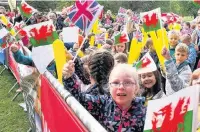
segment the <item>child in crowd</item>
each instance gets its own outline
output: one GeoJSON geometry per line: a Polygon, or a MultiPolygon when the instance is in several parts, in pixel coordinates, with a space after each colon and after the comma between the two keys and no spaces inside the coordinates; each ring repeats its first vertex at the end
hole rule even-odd
{"type": "Polygon", "coordinates": [[[180,43],[180,44],[176,46],[175,51],[175,64],[169,52],[166,47],[164,49],[163,47],[162,54],[163,56],[166,60],[165,64],[166,70],[166,83],[165,88],[166,94],[167,96],[172,94],[188,86],[189,86],[190,79],[191,75],[192,72],[190,67],[187,61],[186,61],[188,57],[189,53],[189,50],[187,45],[183,43],[180,43]]]}
{"type": "Polygon", "coordinates": [[[114,54],[119,53],[123,53],[127,54],[127,53],[126,49],[127,51],[126,47],[126,43],[120,43],[116,45],[115,44],[113,48],[113,52],[114,54]]]}
{"type": "Polygon", "coordinates": [[[91,110],[96,112],[98,116],[98,121],[109,131],[115,131],[122,132],[120,131],[133,132],[143,132],[144,123],[146,110],[143,104],[144,99],[136,97],[139,89],[138,79],[136,71],[130,66],[126,64],[118,64],[112,71],[109,77],[109,89],[110,95],[105,95],[85,93],[80,92],[79,88],[75,87],[71,87],[67,84],[70,82],[76,83],[74,76],[74,63],[70,60],[65,66],[64,70],[63,75],[65,79],[63,83],[66,89],[79,100],[82,105],[88,110],[92,115],[91,110]]]}
{"type": "Polygon", "coordinates": [[[184,35],[191,35],[193,31],[191,28],[190,23],[191,22],[184,22],[183,27],[181,31],[181,36],[184,35]]]}
{"type": "MultiPolygon", "coordinates": [[[[68,63],[64,65],[63,72],[63,78],[64,76],[63,83],[66,89],[67,88],[75,88],[80,90],[85,88],[85,87],[89,88],[85,91],[85,93],[93,95],[103,95],[108,94],[108,78],[111,71],[114,66],[114,59],[112,55],[107,51],[103,50],[100,50],[91,54],[85,67],[85,71],[88,72],[89,76],[89,80],[91,84],[87,84],[90,86],[82,85],[79,80],[84,80],[81,75],[79,74],[83,74],[83,65],[82,63],[78,63],[75,60],[75,64],[73,63],[75,66],[75,74],[70,78],[66,80],[65,80],[67,75],[69,74],[68,63]],[[83,86],[84,86],[84,88],[80,87],[83,86]]],[[[98,121],[99,118],[99,111],[93,111],[93,109],[91,109],[90,112],[98,121]]],[[[79,99],[78,95],[73,95],[78,99],[79,99]]],[[[88,104],[83,104],[84,107],[88,106],[86,105],[88,104]]],[[[86,83],[83,82],[83,84],[86,84],[86,83]]],[[[75,59],[77,60],[79,58],[75,59]]]]}
{"type": "Polygon", "coordinates": [[[114,32],[115,31],[111,28],[107,30],[108,35],[108,39],[111,39],[112,35],[113,37],[114,32]]]}
{"type": "Polygon", "coordinates": [[[175,58],[174,53],[175,53],[175,49],[179,42],[179,32],[174,30],[172,30],[168,32],[169,46],[169,51],[172,58],[175,58]]]}
{"type": "Polygon", "coordinates": [[[141,54],[139,59],[141,59],[148,51],[150,55],[154,61],[158,69],[159,67],[159,60],[157,54],[153,45],[153,42],[151,38],[148,38],[146,43],[145,46],[147,50],[141,53],[141,54]]]}
{"type": "Polygon", "coordinates": [[[105,49],[111,52],[113,48],[113,41],[111,39],[107,39],[105,44],[100,48],[105,49]]]}
{"type": "Polygon", "coordinates": [[[115,65],[121,63],[127,63],[128,61],[127,55],[124,53],[117,53],[114,55],[115,65]]]}
{"type": "Polygon", "coordinates": [[[195,44],[195,48],[197,52],[196,65],[195,63],[194,69],[196,69],[200,58],[200,19],[197,19],[196,28],[193,32],[191,36],[192,40],[192,43],[195,44]]]}
{"type": "Polygon", "coordinates": [[[161,75],[159,71],[158,70],[154,71],[149,70],[149,72],[146,72],[139,74],[139,79],[141,90],[141,94],[140,92],[141,96],[142,96],[146,98],[146,101],[154,99],[156,99],[160,98],[164,96],[163,90],[161,89],[163,89],[161,81],[161,75]]]}
{"type": "Polygon", "coordinates": [[[197,53],[196,55],[196,50],[193,43],[191,43],[191,36],[187,34],[186,34],[182,36],[181,37],[181,42],[185,43],[188,47],[189,49],[189,55],[187,60],[190,66],[192,71],[194,70],[194,68],[196,61],[197,53]]]}
{"type": "Polygon", "coordinates": [[[78,51],[79,47],[78,43],[75,43],[73,46],[73,51],[76,52],[78,51]]]}

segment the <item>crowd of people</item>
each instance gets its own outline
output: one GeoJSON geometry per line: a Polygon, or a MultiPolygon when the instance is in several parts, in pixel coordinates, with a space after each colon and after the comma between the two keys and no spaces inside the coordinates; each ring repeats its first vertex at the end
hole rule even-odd
{"type": "MultiPolygon", "coordinates": [[[[180,32],[174,29],[169,29],[167,23],[163,24],[166,29],[169,44],[169,48],[164,46],[161,53],[165,59],[164,68],[160,66],[160,63],[151,36],[149,36],[138,60],[139,60],[148,52],[156,64],[157,70],[149,69],[139,73],[138,70],[128,63],[129,52],[131,43],[130,42],[122,43],[114,43],[113,36],[119,31],[126,30],[131,41],[133,37],[133,33],[137,31],[136,27],[142,28],[140,23],[137,25],[131,18],[133,11],[129,9],[126,13],[128,18],[124,25],[118,24],[112,15],[112,13],[109,9],[100,20],[99,29],[109,34],[105,42],[101,43],[101,48],[97,48],[97,43],[91,46],[90,41],[91,37],[96,35],[92,33],[88,35],[81,49],[86,56],[74,58],[81,44],[82,43],[65,43],[66,51],[66,56],[68,55],[70,59],[64,66],[62,71],[64,88],[70,92],[88,111],[106,130],[111,131],[142,132],[144,127],[146,111],[148,105],[148,101],[163,98],[189,86],[196,85],[200,85],[200,18],[190,22],[180,21],[181,28],[180,32]]],[[[35,13],[26,24],[30,25],[50,20],[53,21],[61,40],[65,37],[71,37],[69,36],[63,36],[62,31],[64,27],[71,26],[65,24],[64,21],[67,17],[67,10],[65,7],[60,15],[55,12],[49,12],[47,15],[40,12],[35,13]]],[[[17,62],[25,65],[34,66],[33,59],[29,56],[25,55],[19,47],[20,42],[22,46],[24,41],[18,42],[13,41],[13,43],[10,47],[14,57],[17,62]]],[[[27,21],[18,11],[15,11],[15,15],[14,20],[9,16],[4,7],[0,7],[0,13],[5,15],[15,24],[16,22],[27,21]]],[[[57,77],[55,61],[52,61],[47,68],[53,74],[56,79],[57,77]]],[[[31,45],[27,44],[28,48],[31,49],[31,45]]]]}

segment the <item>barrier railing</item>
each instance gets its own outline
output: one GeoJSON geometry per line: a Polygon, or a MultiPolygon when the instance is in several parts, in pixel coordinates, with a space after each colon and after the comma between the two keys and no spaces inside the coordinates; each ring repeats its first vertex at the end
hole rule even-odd
{"type": "Polygon", "coordinates": [[[53,131],[62,132],[66,131],[81,132],[85,132],[89,131],[94,132],[107,132],[90,114],[73,96],[70,96],[70,93],[66,90],[65,90],[63,85],[58,82],[48,71],[43,75],[34,75],[33,79],[31,74],[23,74],[26,70],[32,74],[34,70],[30,71],[31,67],[26,66],[16,63],[12,55],[12,52],[9,50],[8,54],[6,54],[8,59],[8,65],[20,86],[23,90],[23,94],[24,100],[27,106],[28,116],[29,121],[32,129],[32,131],[41,132],[41,131],[46,132],[55,132],[53,131]]]}

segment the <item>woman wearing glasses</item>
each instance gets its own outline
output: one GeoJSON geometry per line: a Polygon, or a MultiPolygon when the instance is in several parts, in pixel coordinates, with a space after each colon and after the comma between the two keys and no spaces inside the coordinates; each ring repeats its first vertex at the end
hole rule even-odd
{"type": "Polygon", "coordinates": [[[75,83],[76,78],[73,76],[74,70],[74,64],[71,60],[64,66],[65,72],[63,73],[69,73],[67,74],[62,74],[65,78],[64,83],[65,88],[74,96],[76,96],[82,105],[84,105],[86,109],[90,112],[91,108],[93,111],[97,111],[99,116],[98,121],[109,131],[116,132],[116,131],[120,132],[124,131],[129,132],[142,132],[143,130],[146,111],[146,109],[143,105],[145,99],[136,97],[137,94],[139,90],[138,77],[136,71],[130,66],[126,64],[119,64],[116,66],[114,68],[111,72],[109,78],[109,89],[110,95],[106,94],[102,95],[98,94],[89,94],[81,93],[79,89],[76,87],[77,88],[67,87],[70,85],[66,85],[66,82],[69,81],[75,83]]]}

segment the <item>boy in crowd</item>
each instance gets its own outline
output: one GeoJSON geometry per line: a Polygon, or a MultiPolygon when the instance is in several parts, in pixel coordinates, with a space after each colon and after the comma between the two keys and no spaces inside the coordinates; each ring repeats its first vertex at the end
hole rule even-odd
{"type": "Polygon", "coordinates": [[[166,93],[167,96],[172,94],[184,88],[189,86],[191,76],[192,72],[190,67],[187,61],[188,56],[189,54],[189,50],[187,45],[183,43],[181,43],[177,45],[175,49],[175,62],[170,55],[170,54],[166,47],[162,49],[162,55],[166,60],[165,64],[166,70],[166,83],[165,87],[166,93]]]}

